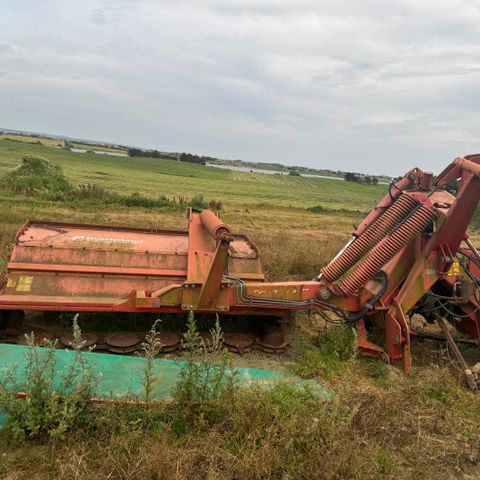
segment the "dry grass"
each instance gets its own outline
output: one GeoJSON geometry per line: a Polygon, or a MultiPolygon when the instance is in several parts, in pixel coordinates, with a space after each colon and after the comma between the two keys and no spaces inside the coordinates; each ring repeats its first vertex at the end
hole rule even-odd
{"type": "Polygon", "coordinates": [[[218,401],[193,411],[176,410],[172,406],[150,413],[150,423],[143,424],[141,412],[118,408],[103,409],[95,430],[73,432],[64,442],[52,441],[7,447],[3,438],[4,455],[0,461],[0,476],[7,479],[87,479],[108,478],[137,480],[152,479],[260,479],[264,478],[313,479],[440,478],[444,479],[477,478],[480,459],[479,406],[477,398],[454,383],[447,368],[418,372],[410,378],[398,377],[387,369],[387,375],[392,377],[388,389],[364,374],[365,362],[354,360],[347,370],[350,374],[339,377],[330,385],[336,390],[336,398],[329,402],[319,400],[307,392],[296,391],[284,386],[268,393],[254,388],[240,393],[233,403],[218,401]],[[431,391],[443,391],[445,396],[438,399],[431,391]]]}

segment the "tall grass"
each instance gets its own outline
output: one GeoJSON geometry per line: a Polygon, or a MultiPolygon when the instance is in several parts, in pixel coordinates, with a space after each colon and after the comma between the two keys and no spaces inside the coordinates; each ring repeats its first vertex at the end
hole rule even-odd
{"type": "MultiPolygon", "coordinates": [[[[78,429],[62,441],[53,440],[26,448],[8,445],[8,438],[0,435],[0,445],[4,453],[0,466],[0,476],[8,478],[78,478],[159,479],[168,478],[187,479],[210,478],[235,479],[287,478],[298,479],[350,479],[477,478],[480,460],[479,433],[480,410],[471,407],[478,402],[473,395],[456,387],[447,370],[439,368],[434,376],[415,375],[409,379],[399,377],[388,390],[376,386],[375,382],[354,375],[342,379],[333,401],[318,399],[313,390],[296,388],[288,384],[279,384],[268,391],[255,386],[242,390],[234,398],[213,400],[198,407],[188,418],[176,404],[150,408],[148,422],[143,421],[144,411],[136,407],[116,405],[101,407],[95,416],[95,425],[88,429],[78,429]],[[446,403],[423,393],[432,387],[447,393],[452,402],[446,403]]],[[[357,371],[361,372],[363,364],[357,363],[357,371]]]]}

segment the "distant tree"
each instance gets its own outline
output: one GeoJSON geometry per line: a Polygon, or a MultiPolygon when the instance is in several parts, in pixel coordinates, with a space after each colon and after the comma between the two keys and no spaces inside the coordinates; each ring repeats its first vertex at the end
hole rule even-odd
{"type": "Polygon", "coordinates": [[[181,162],[195,163],[198,164],[206,165],[207,158],[208,160],[212,160],[212,158],[210,157],[200,157],[200,156],[188,153],[182,153],[179,158],[181,162]]]}
{"type": "Polygon", "coordinates": [[[128,155],[131,157],[139,157],[144,156],[144,151],[140,149],[136,148],[130,148],[128,151],[128,155]]]}
{"type": "Polygon", "coordinates": [[[299,172],[295,170],[289,170],[289,175],[296,176],[301,176],[299,172]]]}
{"type": "Polygon", "coordinates": [[[211,157],[203,157],[195,155],[188,153],[181,153],[180,155],[174,154],[163,153],[157,150],[145,150],[137,148],[131,148],[127,150],[130,157],[144,157],[148,158],[165,159],[175,160],[184,162],[195,163],[205,165],[207,161],[217,160],[211,157]]]}
{"type": "Polygon", "coordinates": [[[379,181],[377,177],[371,177],[371,181],[372,185],[377,185],[379,181]]]}
{"type": "Polygon", "coordinates": [[[344,180],[347,181],[355,182],[359,182],[360,178],[357,174],[350,172],[346,172],[344,175],[344,180]]]}
{"type": "Polygon", "coordinates": [[[178,156],[174,154],[170,154],[162,153],[161,155],[161,159],[162,158],[173,160],[179,161],[179,157],[178,156]]]}

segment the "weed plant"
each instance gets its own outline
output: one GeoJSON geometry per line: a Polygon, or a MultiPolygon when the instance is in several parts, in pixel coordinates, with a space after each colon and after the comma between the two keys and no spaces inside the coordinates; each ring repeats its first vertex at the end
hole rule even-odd
{"type": "Polygon", "coordinates": [[[175,399],[180,406],[189,407],[193,405],[204,404],[217,398],[233,398],[238,386],[237,373],[233,367],[231,355],[223,347],[223,334],[217,314],[215,325],[210,331],[211,340],[204,340],[199,335],[194,313],[190,311],[187,322],[187,328],[182,343],[183,347],[186,351],[186,362],[181,372],[175,391],[175,399]]]}
{"type": "Polygon", "coordinates": [[[9,370],[4,368],[0,375],[0,410],[6,415],[6,427],[14,439],[19,439],[46,436],[57,438],[63,438],[68,430],[80,425],[88,423],[92,412],[89,401],[94,394],[97,377],[92,366],[82,353],[85,345],[75,316],[73,323],[73,335],[71,359],[63,371],[57,373],[57,363],[55,353],[56,343],[51,343],[45,348],[37,347],[33,333],[27,336],[26,365],[22,380],[17,369],[9,370]],[[20,391],[25,398],[16,397],[20,391]]]}
{"type": "Polygon", "coordinates": [[[158,355],[162,347],[162,344],[159,338],[158,331],[158,326],[160,322],[158,318],[153,324],[150,330],[145,337],[145,341],[141,343],[141,348],[145,361],[144,366],[142,383],[144,390],[144,398],[145,402],[149,403],[154,389],[154,385],[157,379],[157,378],[154,372],[154,360],[158,355]]]}
{"type": "Polygon", "coordinates": [[[331,327],[328,332],[320,334],[318,338],[318,347],[306,351],[300,360],[291,367],[292,372],[304,378],[312,378],[318,376],[329,379],[336,375],[340,374],[347,370],[351,365],[352,360],[356,357],[357,351],[356,336],[354,328],[350,324],[344,323],[331,327]]]}
{"type": "Polygon", "coordinates": [[[6,174],[4,178],[5,183],[11,187],[21,190],[33,190],[41,192],[70,192],[74,189],[64,175],[61,167],[53,164],[44,158],[36,155],[25,155],[20,166],[6,174]]]}

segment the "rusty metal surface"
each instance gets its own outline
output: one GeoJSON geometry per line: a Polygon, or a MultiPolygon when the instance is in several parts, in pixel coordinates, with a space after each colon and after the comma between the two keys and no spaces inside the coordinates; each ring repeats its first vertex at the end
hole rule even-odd
{"type": "Polygon", "coordinates": [[[285,336],[284,329],[277,323],[265,322],[261,324],[259,338],[260,336],[260,343],[266,346],[273,348],[279,348],[285,346],[285,336]]]}
{"type": "MultiPolygon", "coordinates": [[[[27,222],[17,234],[14,247],[7,266],[8,272],[3,287],[0,291],[0,309],[66,310],[77,311],[183,311],[195,308],[200,290],[187,293],[185,301],[181,300],[181,291],[169,291],[164,301],[156,300],[150,297],[151,292],[166,292],[173,285],[181,285],[190,279],[200,285],[207,274],[215,254],[216,240],[204,226],[199,215],[191,213],[188,232],[174,231],[156,231],[143,229],[48,222],[27,222]]],[[[264,277],[259,261],[257,250],[247,237],[233,234],[226,259],[228,270],[246,281],[262,281],[264,277]]],[[[215,221],[211,226],[213,234],[221,232],[230,234],[230,230],[213,214],[215,221]]],[[[228,293],[221,293],[221,305],[228,310],[228,293]]],[[[205,214],[206,222],[212,223],[211,215],[205,214]]]]}
{"type": "Polygon", "coordinates": [[[242,354],[246,353],[250,351],[255,341],[255,337],[251,334],[237,333],[225,333],[223,340],[224,345],[230,350],[237,353],[242,354]]]}
{"type": "Polygon", "coordinates": [[[334,285],[334,292],[339,295],[346,296],[353,294],[379,271],[390,260],[411,242],[435,220],[437,212],[426,196],[421,199],[426,203],[419,204],[410,216],[389,235],[384,237],[372,250],[365,260],[350,272],[344,278],[334,285]]]}
{"type": "Polygon", "coordinates": [[[394,203],[365,230],[363,234],[355,239],[344,251],[322,270],[323,277],[331,282],[335,281],[343,274],[344,274],[382,240],[396,228],[398,228],[401,223],[414,208],[418,205],[418,201],[410,195],[402,194],[394,203]]]}
{"type": "Polygon", "coordinates": [[[222,302],[221,288],[225,288],[227,284],[223,279],[224,273],[228,260],[228,248],[229,242],[222,240],[219,241],[207,271],[205,272],[205,276],[197,299],[195,305],[196,310],[228,311],[230,306],[228,295],[223,295],[224,301],[222,302]]]}
{"type": "Polygon", "coordinates": [[[180,346],[181,339],[182,337],[180,333],[175,333],[163,332],[157,334],[156,338],[159,342],[160,346],[160,353],[166,353],[171,352],[177,350],[180,346]]]}
{"type": "MultiPolygon", "coordinates": [[[[95,333],[83,332],[81,336],[81,340],[85,348],[91,347],[97,344],[99,340],[99,336],[95,333]]],[[[74,340],[73,334],[69,333],[65,333],[60,336],[60,340],[64,347],[72,347],[74,340]]]]}
{"type": "MultiPolygon", "coordinates": [[[[57,340],[57,336],[49,332],[44,331],[40,331],[35,333],[34,338],[34,345],[41,346],[46,346],[52,344],[57,340]]],[[[27,335],[25,334],[17,336],[16,343],[20,345],[27,345],[28,343],[27,335]]]]}
{"type": "Polygon", "coordinates": [[[105,336],[104,341],[108,346],[108,350],[114,353],[131,353],[135,351],[139,348],[140,344],[141,338],[138,334],[129,332],[115,332],[117,333],[112,333],[105,336]]]}
{"type": "Polygon", "coordinates": [[[208,210],[205,210],[200,213],[200,219],[202,224],[214,239],[218,241],[224,239],[222,240],[230,239],[231,235],[231,228],[227,225],[219,220],[219,219],[213,212],[208,210]]]}
{"type": "MultiPolygon", "coordinates": [[[[274,328],[268,327],[260,333],[258,337],[252,333],[224,333],[223,342],[218,346],[224,347],[235,353],[244,354],[252,350],[257,350],[270,354],[282,354],[287,350],[288,344],[284,338],[284,333],[279,325],[274,328]]],[[[85,343],[83,348],[86,350],[103,351],[120,354],[130,354],[143,355],[142,343],[147,332],[123,332],[82,332],[82,339],[85,343]]],[[[57,348],[72,349],[73,335],[69,332],[54,330],[45,330],[28,326],[24,326],[24,331],[29,334],[34,333],[34,345],[45,347],[57,341],[57,348]]],[[[182,339],[184,335],[180,332],[157,332],[156,339],[159,343],[159,356],[173,352],[183,350],[182,339]]],[[[0,336],[0,342],[27,345],[27,340],[25,334],[14,336],[5,334],[0,336]]],[[[199,345],[203,345],[210,352],[213,345],[212,333],[201,331],[199,335],[199,345]]]]}

